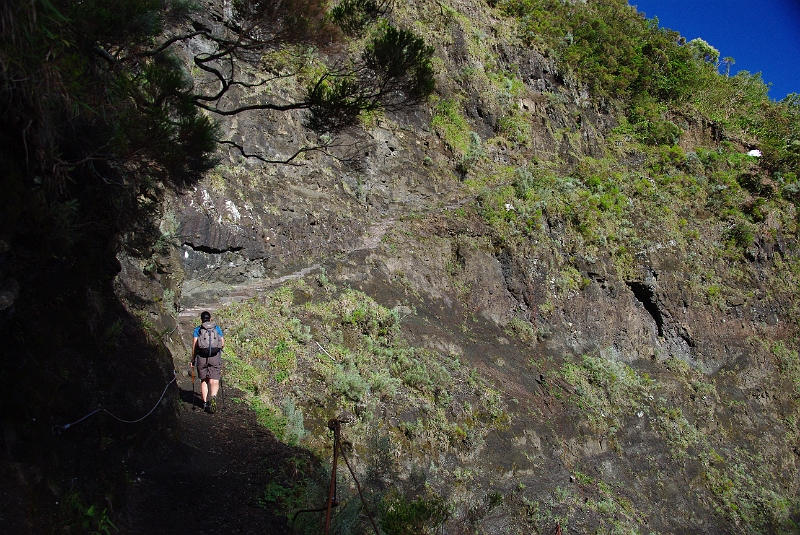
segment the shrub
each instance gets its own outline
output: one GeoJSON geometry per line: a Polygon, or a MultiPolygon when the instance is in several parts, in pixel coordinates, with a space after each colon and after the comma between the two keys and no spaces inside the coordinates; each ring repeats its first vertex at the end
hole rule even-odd
{"type": "Polygon", "coordinates": [[[443,99],[438,102],[435,108],[434,115],[431,121],[432,126],[438,130],[447,144],[457,155],[462,156],[466,154],[470,145],[471,135],[471,131],[466,120],[460,111],[459,105],[455,100],[447,99],[443,99]]]}
{"type": "Polygon", "coordinates": [[[416,498],[412,500],[394,492],[384,500],[380,525],[387,535],[424,535],[433,533],[446,522],[449,517],[449,510],[444,500],[438,496],[430,495],[416,498]]]}
{"type": "Polygon", "coordinates": [[[751,226],[744,222],[737,222],[727,229],[724,235],[726,242],[740,249],[747,249],[753,243],[754,237],[754,232],[751,226]]]}
{"type": "Polygon", "coordinates": [[[357,368],[349,366],[345,366],[337,369],[332,379],[333,383],[331,386],[334,393],[341,395],[352,401],[356,402],[361,400],[369,389],[369,386],[365,379],[361,376],[357,368]]]}
{"type": "Polygon", "coordinates": [[[629,117],[637,137],[646,144],[655,145],[675,145],[682,132],[680,128],[665,117],[668,109],[666,104],[658,102],[648,95],[644,95],[635,101],[630,110],[629,117]]]}
{"type": "Polygon", "coordinates": [[[530,145],[532,129],[530,122],[525,116],[517,113],[511,113],[500,118],[498,122],[498,126],[500,131],[508,140],[523,146],[530,145]]]}
{"type": "Polygon", "coordinates": [[[286,397],[281,405],[283,416],[285,420],[284,434],[283,438],[289,445],[296,445],[305,437],[306,433],[304,425],[304,418],[302,409],[296,406],[294,399],[290,397],[286,397]]]}
{"type": "Polygon", "coordinates": [[[461,175],[466,175],[482,157],[484,153],[481,140],[477,133],[473,132],[470,132],[469,139],[469,144],[466,151],[459,161],[457,166],[457,170],[461,175]]]}
{"type": "Polygon", "coordinates": [[[597,357],[584,356],[579,363],[568,363],[564,365],[562,372],[565,380],[575,387],[575,394],[572,398],[579,408],[586,412],[590,423],[599,431],[606,431],[613,435],[619,426],[621,417],[641,409],[649,396],[652,383],[648,376],[641,376],[627,365],[621,362],[597,357]]]}
{"type": "Polygon", "coordinates": [[[330,16],[335,23],[339,26],[346,35],[356,37],[362,36],[368,26],[380,18],[388,14],[390,1],[386,0],[377,1],[373,0],[344,0],[330,10],[330,16]]]}

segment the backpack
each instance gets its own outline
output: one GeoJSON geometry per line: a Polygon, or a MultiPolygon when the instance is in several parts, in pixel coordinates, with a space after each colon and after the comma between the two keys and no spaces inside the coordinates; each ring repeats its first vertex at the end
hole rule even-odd
{"type": "Polygon", "coordinates": [[[216,325],[212,320],[201,324],[197,344],[197,352],[199,356],[207,358],[218,354],[222,346],[221,338],[217,330],[216,325]]]}

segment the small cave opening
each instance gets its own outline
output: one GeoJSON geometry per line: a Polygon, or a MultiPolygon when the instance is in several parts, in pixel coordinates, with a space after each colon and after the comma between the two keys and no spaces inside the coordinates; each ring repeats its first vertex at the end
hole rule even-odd
{"type": "Polygon", "coordinates": [[[654,298],[655,297],[651,287],[642,282],[632,281],[625,282],[631,290],[636,298],[644,307],[653,319],[657,327],[659,338],[664,336],[663,326],[664,322],[663,317],[654,298]]]}

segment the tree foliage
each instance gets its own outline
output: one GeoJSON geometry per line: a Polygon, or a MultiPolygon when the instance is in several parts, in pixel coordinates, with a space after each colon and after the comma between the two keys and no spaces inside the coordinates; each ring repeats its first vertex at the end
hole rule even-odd
{"type": "Polygon", "coordinates": [[[688,46],[693,50],[696,58],[709,63],[718,64],[720,52],[716,48],[712,46],[702,38],[696,38],[688,42],[688,46]]]}
{"type": "MultiPolygon", "coordinates": [[[[35,0],[18,3],[5,2],[0,10],[4,29],[0,42],[0,98],[4,104],[3,161],[15,186],[37,190],[44,210],[67,201],[76,201],[80,219],[100,221],[115,232],[147,224],[149,213],[165,188],[185,188],[212,164],[217,142],[235,143],[220,137],[213,117],[263,110],[307,112],[306,124],[319,133],[336,133],[357,123],[361,112],[414,105],[433,90],[432,49],[412,33],[384,23],[375,24],[389,4],[355,3],[350,13],[362,12],[362,31],[375,26],[361,53],[348,59],[336,46],[339,35],[321,0],[236,0],[217,18],[193,10],[185,0],[35,0]],[[333,51],[337,60],[319,74],[297,98],[265,98],[258,89],[276,78],[295,76],[295,72],[283,72],[271,64],[271,53],[295,45],[333,51]],[[200,51],[188,56],[194,69],[204,76],[201,85],[189,77],[186,50],[200,51]]],[[[315,147],[299,147],[296,155],[315,147]]]]}
{"type": "Polygon", "coordinates": [[[432,47],[426,46],[423,40],[411,32],[384,25],[368,43],[361,57],[348,67],[325,73],[313,86],[309,87],[304,104],[308,106],[310,114],[306,123],[312,130],[323,132],[337,132],[356,123],[361,112],[383,109],[396,110],[425,99],[433,90],[434,78],[430,59],[433,53],[432,47]]]}
{"type": "Polygon", "coordinates": [[[392,0],[344,0],[332,8],[330,14],[332,19],[342,30],[347,35],[353,37],[361,37],[369,26],[380,18],[385,16],[390,11],[392,0]]]}
{"type": "MultiPolygon", "coordinates": [[[[721,135],[734,135],[748,143],[760,145],[764,154],[763,165],[774,173],[782,173],[790,179],[797,174],[798,156],[798,130],[797,99],[791,96],[779,103],[768,99],[768,88],[759,75],[741,72],[735,76],[719,75],[720,52],[701,38],[686,41],[679,33],[659,26],[658,19],[648,19],[624,0],[588,0],[584,2],[566,2],[559,0],[500,0],[490,3],[518,22],[519,33],[524,42],[554,56],[564,76],[586,86],[593,94],[616,104],[623,109],[640,140],[650,144],[674,144],[682,131],[670,118],[676,114],[699,114],[710,120],[721,135]]],[[[735,60],[727,56],[723,61],[727,71],[735,60]]]]}
{"type": "Polygon", "coordinates": [[[4,179],[21,197],[11,203],[41,202],[42,218],[55,206],[68,201],[77,203],[79,218],[109,229],[121,230],[146,220],[145,208],[162,187],[186,187],[199,172],[209,167],[216,134],[215,124],[186,97],[192,83],[169,55],[147,56],[141,53],[161,30],[166,16],[179,16],[181,7],[158,0],[106,2],[41,1],[3,4],[2,15],[4,31],[0,40],[0,91],[7,128],[2,131],[2,160],[8,172],[4,179]]]}
{"type": "Polygon", "coordinates": [[[693,50],[685,46],[678,33],[658,26],[657,19],[648,20],[625,0],[591,0],[585,3],[562,2],[558,0],[506,0],[499,5],[506,13],[519,19],[521,35],[530,43],[552,51],[560,60],[563,67],[573,73],[579,81],[588,85],[596,95],[617,98],[632,98],[645,92],[666,100],[678,100],[685,98],[687,89],[697,77],[700,66],[692,62],[693,50]]]}

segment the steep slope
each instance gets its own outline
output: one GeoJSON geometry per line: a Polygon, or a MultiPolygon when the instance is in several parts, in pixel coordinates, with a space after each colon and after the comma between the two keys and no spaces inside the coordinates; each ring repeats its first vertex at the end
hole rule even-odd
{"type": "MultiPolygon", "coordinates": [[[[647,118],[664,136],[642,129],[642,110],[609,96],[593,101],[591,85],[580,83],[581,68],[567,73],[562,54],[525,45],[509,12],[470,2],[421,4],[396,7],[392,17],[425,36],[437,51],[437,95],[427,109],[375,118],[341,143],[359,148],[354,162],[311,153],[300,167],[273,167],[232,159],[199,188],[170,205],[184,279],[180,303],[193,311],[214,307],[230,331],[235,364],[230,375],[269,416],[264,420],[277,434],[327,456],[326,420],[344,411],[355,417],[344,429],[386,532],[432,529],[442,523],[446,532],[548,532],[558,523],[571,532],[685,533],[797,532],[797,213],[791,197],[792,176],[744,153],[766,139],[701,114],[703,101],[665,100],[663,115],[647,118]],[[449,510],[447,521],[433,514],[440,499],[449,510]],[[280,278],[305,268],[305,277],[280,278]]],[[[239,121],[228,126],[262,147],[303,136],[298,123],[282,122],[280,136],[263,127],[252,133],[239,121]]],[[[342,513],[339,530],[370,531],[365,520],[342,513]]],[[[595,85],[594,92],[622,90],[595,85]]],[[[601,9],[625,9],[601,1],[601,9]]]]}

